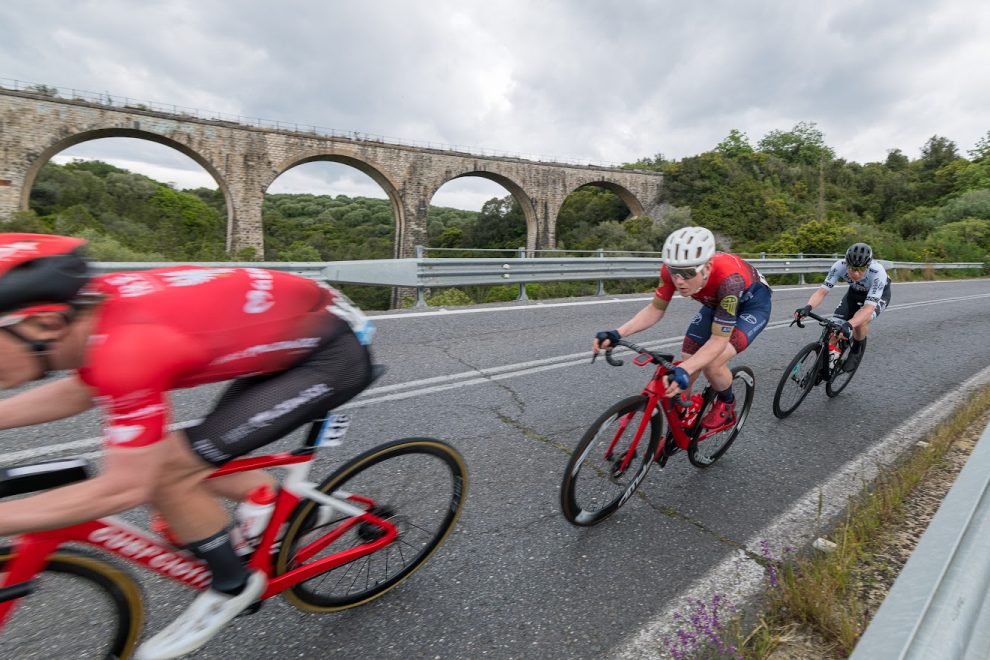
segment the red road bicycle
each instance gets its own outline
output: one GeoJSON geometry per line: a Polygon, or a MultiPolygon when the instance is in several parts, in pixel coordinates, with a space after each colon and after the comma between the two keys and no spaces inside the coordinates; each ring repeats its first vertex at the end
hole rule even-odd
{"type": "MultiPolygon", "coordinates": [[[[732,389],[737,401],[735,418],[722,426],[705,430],[700,421],[715,401],[715,391],[709,386],[691,396],[691,405],[683,409],[664,395],[663,376],[674,369],[673,355],[650,351],[626,340],[620,340],[616,346],[624,346],[639,354],[632,362],[638,366],[657,365],[652,377],[640,394],[623,399],[602,413],[585,433],[572,454],[565,471],[560,491],[560,502],[564,517],[575,526],[589,526],[599,523],[617,510],[630,498],[644,479],[653,463],[665,466],[669,457],[679,451],[686,451],[689,461],[698,468],[708,468],[724,455],[741,430],[747,418],[754,397],[755,379],[752,370],[742,365],[732,369],[732,389]],[[668,423],[668,431],[663,433],[664,417],[668,423]]],[[[620,366],[624,361],[613,358],[609,347],[604,354],[611,366],[620,366]]]]}
{"type": "MultiPolygon", "coordinates": [[[[383,444],[349,460],[318,486],[307,479],[319,446],[339,444],[347,425],[346,415],[331,414],[312,423],[303,445],[293,451],[234,460],[216,471],[212,477],[276,466],[286,470],[270,521],[247,564],[267,573],[269,584],[253,614],[265,599],[281,594],[293,605],[307,611],[332,612],[363,604],[389,591],[422,566],[450,533],[463,508],[467,486],[466,467],[460,454],[448,444],[429,438],[408,438],[383,444]]],[[[210,574],[204,562],[153,534],[112,516],[56,530],[22,535],[0,553],[0,658],[127,658],[133,653],[142,630],[144,607],[140,588],[128,571],[91,551],[73,547],[79,544],[92,546],[197,590],[209,586],[210,574]]],[[[86,462],[78,458],[0,470],[0,497],[8,497],[64,485],[87,478],[86,462]]]]}

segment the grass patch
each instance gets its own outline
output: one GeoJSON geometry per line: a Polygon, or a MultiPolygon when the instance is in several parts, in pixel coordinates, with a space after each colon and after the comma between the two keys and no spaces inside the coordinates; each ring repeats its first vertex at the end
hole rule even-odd
{"type": "Polygon", "coordinates": [[[736,641],[741,655],[748,658],[766,658],[798,631],[819,641],[819,647],[834,651],[834,657],[847,657],[868,625],[870,615],[863,604],[855,571],[883,547],[882,530],[892,527],[900,520],[906,499],[932,468],[939,467],[956,438],[990,409],[990,386],[986,386],[926,438],[928,446],[917,450],[899,464],[883,471],[877,479],[852,498],[845,519],[827,536],[837,547],[829,554],[815,553],[777,562],[775,576],[776,587],[768,590],[766,606],[757,625],[745,638],[736,641]]]}

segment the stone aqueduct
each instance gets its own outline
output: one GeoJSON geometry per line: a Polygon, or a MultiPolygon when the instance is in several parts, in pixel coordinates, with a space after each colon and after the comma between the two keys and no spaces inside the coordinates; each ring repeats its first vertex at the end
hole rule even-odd
{"type": "Polygon", "coordinates": [[[227,248],[233,252],[250,246],[263,254],[262,204],[265,191],[281,173],[304,163],[323,160],[347,164],[368,175],[382,187],[391,202],[396,222],[395,257],[412,257],[415,245],[426,245],[426,221],[431,198],[443,184],[459,177],[478,176],[500,183],[518,200],[527,221],[527,249],[555,248],[556,217],[566,197],[581,186],[594,185],[609,189],[620,197],[633,214],[655,217],[663,178],[657,173],[603,167],[563,165],[506,157],[479,156],[461,152],[414,147],[292,130],[261,128],[238,123],[57,97],[0,88],[0,218],[28,207],[29,193],[42,166],[58,153],[74,145],[98,138],[125,137],[144,139],[172,147],[193,159],[214,177],[225,198],[228,216],[227,248]]]}

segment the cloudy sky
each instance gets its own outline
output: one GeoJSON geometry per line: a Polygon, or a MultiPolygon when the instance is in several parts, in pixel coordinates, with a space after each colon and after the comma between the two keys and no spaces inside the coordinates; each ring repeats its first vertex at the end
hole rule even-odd
{"type": "MultiPolygon", "coordinates": [[[[17,80],[252,117],[375,134],[407,142],[430,142],[564,160],[621,163],[659,154],[676,159],[708,151],[734,128],[746,133],[754,144],[770,130],[788,130],[801,121],[815,122],[839,157],[860,162],[883,160],[893,147],[916,159],[924,142],[935,133],[952,139],[964,155],[990,128],[990,4],[985,0],[748,0],[673,1],[625,0],[281,0],[165,0],[5,0],[0,13],[0,85],[17,80]]],[[[121,139],[89,142],[62,153],[60,159],[97,157],[184,187],[216,184],[192,161],[159,145],[121,139]]],[[[369,178],[345,166],[317,163],[297,168],[276,180],[272,191],[385,196],[369,178]]],[[[506,191],[487,181],[472,179],[446,184],[433,203],[470,209],[506,191]]]]}

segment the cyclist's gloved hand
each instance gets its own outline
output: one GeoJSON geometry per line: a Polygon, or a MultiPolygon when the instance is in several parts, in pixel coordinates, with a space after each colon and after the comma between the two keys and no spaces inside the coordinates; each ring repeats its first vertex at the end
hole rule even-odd
{"type": "Polygon", "coordinates": [[[812,305],[806,305],[802,307],[795,310],[794,314],[794,318],[800,319],[806,316],[810,313],[812,309],[812,305]]]}
{"type": "Polygon", "coordinates": [[[683,390],[688,389],[690,382],[689,373],[681,367],[676,367],[671,374],[671,379],[683,390]]]}
{"type": "Polygon", "coordinates": [[[598,344],[597,348],[605,349],[616,346],[620,338],[619,330],[609,330],[607,331],[603,331],[596,333],[595,338],[597,340],[598,344]],[[606,340],[609,344],[605,344],[606,340]]]}
{"type": "Polygon", "coordinates": [[[841,326],[839,330],[842,335],[847,339],[851,339],[853,335],[853,329],[851,325],[848,321],[844,321],[841,326]]]}

